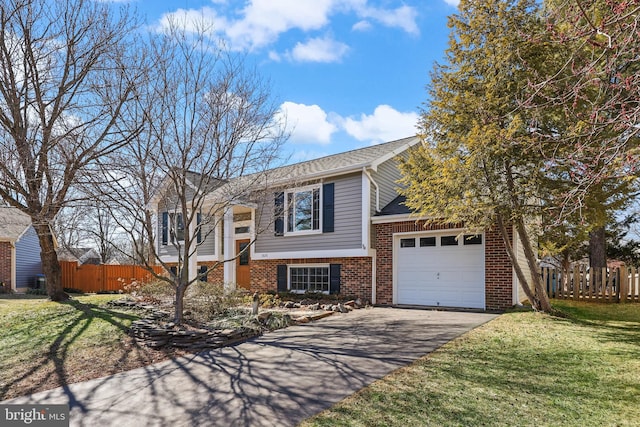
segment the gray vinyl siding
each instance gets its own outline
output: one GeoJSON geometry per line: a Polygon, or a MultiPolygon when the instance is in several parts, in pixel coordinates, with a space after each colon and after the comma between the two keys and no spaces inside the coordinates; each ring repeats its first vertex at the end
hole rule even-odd
{"type": "Polygon", "coordinates": [[[34,283],[35,276],[42,273],[42,267],[40,255],[40,247],[37,235],[34,228],[31,225],[29,228],[16,243],[16,288],[20,291],[25,291],[28,287],[34,283]]]}
{"type": "MultiPolygon", "coordinates": [[[[362,173],[357,173],[324,180],[324,183],[334,183],[334,232],[308,235],[296,235],[274,236],[273,224],[257,237],[255,250],[259,253],[329,250],[358,249],[362,248],[362,173]]],[[[268,193],[269,197],[258,215],[260,224],[272,224],[273,204],[273,192],[268,193]]]]}
{"type": "Polygon", "coordinates": [[[202,241],[198,247],[198,256],[208,256],[215,255],[215,227],[216,225],[214,219],[208,219],[203,216],[201,230],[202,241]]]}
{"type": "MultiPolygon", "coordinates": [[[[383,208],[398,196],[398,189],[401,185],[397,182],[402,176],[399,167],[399,161],[396,157],[385,162],[378,166],[377,171],[370,171],[371,175],[379,188],[379,209],[383,208]]],[[[371,185],[371,211],[372,215],[376,213],[376,191],[375,186],[371,185]]],[[[406,157],[406,153],[403,153],[402,157],[406,157]]]]}
{"type": "MultiPolygon", "coordinates": [[[[209,222],[205,219],[203,219],[202,236],[202,241],[198,246],[198,256],[208,256],[215,255],[215,224],[213,220],[209,222]]],[[[158,212],[157,229],[158,255],[161,257],[176,257],[178,253],[176,246],[169,240],[166,245],[162,245],[162,237],[163,233],[162,226],[162,217],[163,211],[158,212]]]]}

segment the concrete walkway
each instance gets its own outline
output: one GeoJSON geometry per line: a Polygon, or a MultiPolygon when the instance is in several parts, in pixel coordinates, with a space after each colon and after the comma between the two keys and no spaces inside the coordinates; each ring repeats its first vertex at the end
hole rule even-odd
{"type": "Polygon", "coordinates": [[[323,410],[392,371],[430,352],[455,337],[495,317],[491,314],[381,308],[373,308],[329,317],[313,323],[296,326],[274,332],[238,345],[160,363],[107,377],[14,399],[2,403],[69,404],[71,408],[71,426],[291,426],[323,410]]]}

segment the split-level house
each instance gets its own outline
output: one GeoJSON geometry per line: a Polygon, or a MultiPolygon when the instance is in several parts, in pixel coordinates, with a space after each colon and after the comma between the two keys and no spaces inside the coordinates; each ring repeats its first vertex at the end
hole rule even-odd
{"type": "MultiPolygon", "coordinates": [[[[282,167],[266,172],[259,197],[240,197],[217,214],[216,220],[191,227],[199,227],[197,255],[193,262],[204,279],[261,292],[309,292],[338,293],[380,305],[407,305],[453,307],[494,310],[510,307],[524,298],[520,289],[501,237],[495,229],[476,235],[464,235],[459,224],[447,224],[428,227],[406,207],[398,193],[399,161],[420,142],[416,136],[282,167]],[[231,262],[219,263],[234,258],[231,262]]],[[[180,214],[169,212],[160,201],[156,207],[158,214],[158,251],[162,260],[169,263],[177,261],[176,247],[170,242],[180,231],[180,214]]],[[[210,187],[209,203],[214,203],[221,190],[234,182],[228,182],[210,187]]]]}

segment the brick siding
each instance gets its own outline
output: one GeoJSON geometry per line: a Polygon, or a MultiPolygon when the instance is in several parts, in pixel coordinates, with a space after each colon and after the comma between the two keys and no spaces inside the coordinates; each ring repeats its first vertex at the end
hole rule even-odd
{"type": "MultiPolygon", "coordinates": [[[[426,227],[422,221],[404,221],[395,223],[375,224],[375,247],[377,252],[376,261],[376,285],[377,304],[390,306],[393,302],[393,233],[416,232],[444,230],[454,228],[460,228],[460,224],[450,224],[430,225],[426,227]]],[[[487,310],[501,310],[513,306],[512,295],[513,281],[512,266],[505,249],[504,243],[500,234],[497,230],[492,229],[485,232],[485,304],[487,310]]]]}
{"type": "Polygon", "coordinates": [[[299,259],[257,260],[251,260],[251,291],[265,292],[269,291],[273,292],[277,291],[277,265],[320,264],[341,264],[341,279],[340,294],[350,298],[359,298],[363,301],[371,301],[372,281],[372,258],[368,257],[352,257],[348,258],[321,258],[299,259]]]}
{"type": "Polygon", "coordinates": [[[11,288],[12,285],[11,280],[11,255],[12,253],[11,248],[11,244],[8,242],[0,242],[0,282],[4,283],[6,287],[11,288]]]}

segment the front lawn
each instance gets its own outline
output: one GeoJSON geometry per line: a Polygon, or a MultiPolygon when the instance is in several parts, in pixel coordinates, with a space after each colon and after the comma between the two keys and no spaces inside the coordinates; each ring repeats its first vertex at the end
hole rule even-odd
{"type": "Polygon", "coordinates": [[[306,426],[490,426],[625,426],[638,425],[640,416],[640,304],[591,304],[568,301],[554,301],[554,305],[569,316],[562,318],[528,312],[508,313],[464,335],[411,365],[393,373],[302,424],[306,426]]]}
{"type": "Polygon", "coordinates": [[[93,295],[89,296],[79,296],[66,303],[49,302],[45,297],[21,296],[1,296],[0,301],[0,400],[32,393],[83,380],[99,377],[149,364],[172,356],[173,352],[153,350],[139,346],[126,332],[132,321],[139,318],[135,312],[108,308],[104,304],[110,300],[121,298],[121,295],[93,295]]]}

